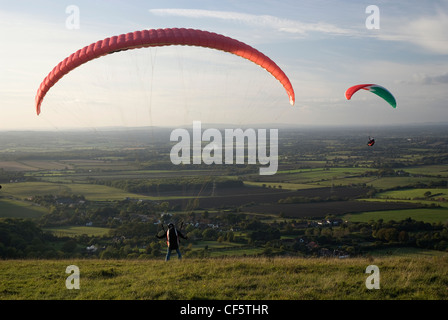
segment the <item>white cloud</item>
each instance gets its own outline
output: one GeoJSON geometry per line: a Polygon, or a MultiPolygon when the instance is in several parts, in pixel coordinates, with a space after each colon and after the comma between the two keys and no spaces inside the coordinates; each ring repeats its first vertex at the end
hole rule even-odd
{"type": "Polygon", "coordinates": [[[432,53],[439,54],[448,54],[448,15],[440,11],[439,13],[418,18],[413,18],[404,20],[398,19],[391,21],[387,21],[390,25],[386,32],[382,32],[378,33],[378,38],[382,40],[398,41],[410,43],[418,46],[432,53]]]}
{"type": "Polygon", "coordinates": [[[420,18],[415,21],[410,22],[406,29],[411,36],[410,40],[415,43],[436,53],[444,54],[448,54],[448,16],[442,13],[436,16],[420,18]]]}
{"type": "Polygon", "coordinates": [[[335,25],[321,22],[309,23],[300,22],[295,20],[280,18],[269,15],[257,15],[242,13],[227,11],[217,11],[197,9],[149,9],[150,13],[161,16],[177,16],[191,18],[209,18],[234,21],[243,23],[254,26],[270,28],[274,29],[278,31],[298,35],[305,35],[311,32],[316,32],[328,34],[352,34],[353,31],[341,28],[335,25]]]}
{"type": "Polygon", "coordinates": [[[407,80],[401,82],[401,83],[408,84],[423,84],[427,85],[438,84],[448,84],[448,72],[445,72],[447,73],[436,75],[430,75],[422,73],[415,73],[407,80]]]}

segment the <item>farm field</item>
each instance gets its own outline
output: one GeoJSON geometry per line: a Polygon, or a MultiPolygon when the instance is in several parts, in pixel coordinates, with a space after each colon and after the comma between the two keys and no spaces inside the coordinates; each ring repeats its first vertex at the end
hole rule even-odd
{"type": "MultiPolygon", "coordinates": [[[[372,172],[372,169],[368,167],[352,168],[339,168],[317,167],[310,169],[300,169],[284,171],[280,171],[273,177],[264,178],[264,182],[258,182],[259,185],[263,184],[270,184],[274,185],[276,183],[281,185],[285,184],[285,188],[293,188],[296,184],[300,188],[323,187],[340,186],[363,185],[380,189],[386,189],[410,186],[420,183],[426,184],[436,181],[446,181],[447,169],[447,165],[436,165],[432,166],[424,166],[421,171],[417,168],[413,167],[409,169],[410,176],[386,176],[368,175],[367,173],[372,172]]],[[[406,167],[405,172],[409,171],[406,167]]]]}
{"type": "Polygon", "coordinates": [[[103,236],[108,234],[108,232],[112,229],[108,228],[88,226],[68,226],[64,227],[60,227],[46,228],[42,230],[52,233],[57,236],[66,237],[71,237],[83,235],[87,235],[92,237],[99,236],[103,236]]]}
{"type": "Polygon", "coordinates": [[[39,170],[34,165],[30,165],[20,161],[0,161],[0,166],[3,170],[12,171],[30,171],[39,170]]]}
{"type": "Polygon", "coordinates": [[[110,187],[83,183],[62,183],[40,182],[20,182],[16,183],[5,184],[3,194],[10,197],[22,199],[26,199],[34,196],[51,194],[56,195],[79,194],[85,195],[86,199],[96,201],[117,200],[122,200],[128,197],[138,197],[144,199],[150,199],[151,197],[141,195],[141,196],[110,187]]]}
{"type": "Polygon", "coordinates": [[[406,171],[412,174],[423,175],[428,175],[447,178],[448,176],[448,169],[446,165],[422,165],[422,166],[406,168],[406,171]]]}
{"type": "Polygon", "coordinates": [[[382,219],[385,221],[393,220],[398,221],[410,218],[418,221],[422,221],[430,223],[448,223],[448,208],[418,208],[416,209],[386,210],[378,211],[361,212],[354,214],[344,214],[343,219],[354,222],[367,222],[371,220],[375,220],[382,219]]]}
{"type": "Polygon", "coordinates": [[[0,218],[37,218],[48,211],[46,208],[40,207],[32,203],[20,201],[9,199],[0,199],[0,218]]]}
{"type": "Polygon", "coordinates": [[[423,200],[444,202],[448,202],[448,188],[427,188],[423,189],[419,188],[413,188],[411,189],[397,190],[381,192],[376,195],[377,198],[388,199],[413,200],[423,200]]]}
{"type": "Polygon", "coordinates": [[[394,209],[397,210],[412,208],[418,208],[419,205],[407,203],[395,202],[358,201],[329,201],[331,202],[319,203],[309,203],[287,204],[275,205],[277,204],[265,205],[256,205],[245,208],[247,211],[255,213],[265,213],[282,214],[294,218],[308,218],[313,217],[315,218],[324,217],[329,214],[340,215],[347,213],[368,212],[374,211],[375,212],[394,209]]]}

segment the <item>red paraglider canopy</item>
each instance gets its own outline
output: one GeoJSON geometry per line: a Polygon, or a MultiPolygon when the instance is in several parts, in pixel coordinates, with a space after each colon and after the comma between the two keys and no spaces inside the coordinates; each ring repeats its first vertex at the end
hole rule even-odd
{"type": "Polygon", "coordinates": [[[252,47],[240,41],[218,34],[206,31],[192,29],[178,28],[172,28],[168,29],[154,29],[137,31],[104,39],[91,44],[75,52],[60,62],[47,76],[41,83],[36,95],[35,100],[36,111],[39,116],[42,102],[50,88],[66,74],[81,65],[89,61],[105,55],[125,50],[156,46],[183,45],[205,47],[225,51],[245,58],[257,64],[265,69],[273,75],[284,87],[289,97],[292,106],[295,101],[295,97],[293,88],[288,78],[278,65],[265,55],[252,47]]]}

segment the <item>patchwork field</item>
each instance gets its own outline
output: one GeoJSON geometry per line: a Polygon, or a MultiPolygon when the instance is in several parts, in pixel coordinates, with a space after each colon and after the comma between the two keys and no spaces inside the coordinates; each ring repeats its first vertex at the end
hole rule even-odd
{"type": "Polygon", "coordinates": [[[442,204],[448,202],[448,189],[444,188],[411,188],[413,189],[408,189],[388,191],[379,193],[375,196],[378,198],[387,199],[414,200],[420,200],[437,201],[442,204]]]}
{"type": "Polygon", "coordinates": [[[2,193],[4,196],[13,197],[21,199],[26,199],[38,195],[65,195],[74,194],[85,195],[86,199],[95,201],[118,200],[122,200],[128,197],[135,198],[150,199],[151,197],[129,193],[116,188],[105,186],[82,183],[62,183],[40,182],[21,182],[17,183],[10,183],[4,185],[2,193]]]}
{"type": "Polygon", "coordinates": [[[432,223],[448,223],[448,208],[420,208],[416,209],[388,210],[376,211],[372,211],[353,214],[344,214],[343,219],[354,222],[367,222],[373,220],[383,219],[385,221],[393,220],[398,221],[406,219],[411,218],[418,221],[422,221],[432,223]]]}

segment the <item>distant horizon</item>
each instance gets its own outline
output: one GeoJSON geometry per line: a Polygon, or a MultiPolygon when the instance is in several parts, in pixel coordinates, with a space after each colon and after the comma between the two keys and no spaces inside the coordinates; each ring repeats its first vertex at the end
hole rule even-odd
{"type": "MultiPolygon", "coordinates": [[[[365,129],[366,125],[358,125],[354,124],[350,125],[337,124],[331,125],[309,125],[305,124],[296,125],[285,123],[266,123],[242,125],[227,123],[229,124],[217,123],[202,123],[202,128],[209,128],[211,127],[220,129],[231,128],[246,128],[287,129],[339,129],[343,130],[350,129],[365,129]]],[[[90,127],[56,128],[52,130],[48,128],[40,129],[0,129],[0,132],[63,132],[77,132],[106,131],[127,131],[131,130],[162,129],[170,129],[183,128],[188,129],[192,128],[192,122],[191,124],[167,126],[169,125],[137,126],[114,126],[90,127]]],[[[444,122],[408,123],[386,124],[379,125],[377,124],[371,126],[377,129],[381,128],[385,129],[390,128],[402,128],[404,129],[412,127],[432,127],[430,126],[445,127],[448,131],[448,122],[442,121],[444,122]]]]}

